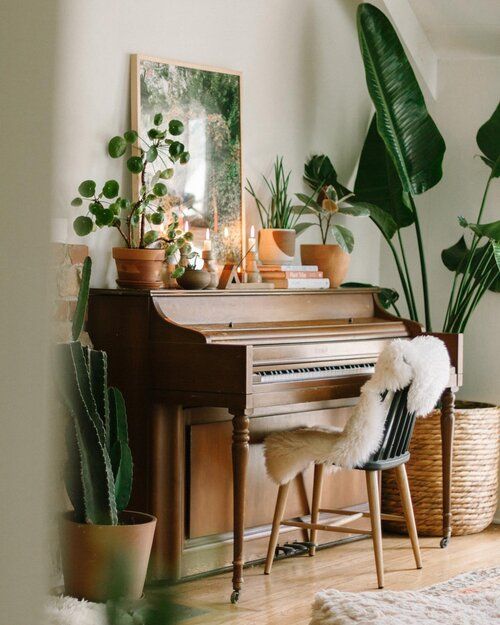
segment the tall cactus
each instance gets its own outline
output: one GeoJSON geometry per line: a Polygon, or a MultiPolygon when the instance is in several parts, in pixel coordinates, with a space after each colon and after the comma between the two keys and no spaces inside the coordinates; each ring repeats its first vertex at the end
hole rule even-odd
{"type": "Polygon", "coordinates": [[[57,380],[61,397],[71,416],[66,433],[68,457],[66,472],[66,489],[74,508],[76,521],[97,524],[118,525],[118,513],[127,506],[131,493],[133,468],[131,452],[129,447],[125,406],[122,394],[115,388],[107,388],[107,356],[105,352],[83,347],[77,339],[82,329],[88,295],[90,272],[90,263],[86,259],[77,308],[79,319],[73,326],[73,342],[56,345],[57,380]]]}

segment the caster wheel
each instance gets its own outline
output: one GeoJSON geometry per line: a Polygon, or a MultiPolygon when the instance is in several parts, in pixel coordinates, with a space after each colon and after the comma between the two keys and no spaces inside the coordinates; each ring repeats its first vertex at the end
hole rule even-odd
{"type": "Polygon", "coordinates": [[[440,542],[440,546],[441,548],[445,548],[448,546],[449,542],[449,537],[443,537],[440,542]]]}
{"type": "Polygon", "coordinates": [[[231,595],[231,599],[230,599],[232,604],[236,604],[238,601],[239,600],[240,592],[239,590],[234,590],[231,595]]]}

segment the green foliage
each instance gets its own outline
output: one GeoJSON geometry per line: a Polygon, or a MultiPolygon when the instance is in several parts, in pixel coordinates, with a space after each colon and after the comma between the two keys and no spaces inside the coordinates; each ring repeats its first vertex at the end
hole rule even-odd
{"type": "Polygon", "coordinates": [[[357,18],[359,41],[365,69],[367,86],[376,110],[377,129],[391,157],[404,190],[408,193],[418,195],[433,187],[442,178],[442,162],[446,144],[427,110],[424,98],[410,64],[395,30],[383,12],[369,3],[363,3],[358,8],[357,18]]]}
{"type": "Polygon", "coordinates": [[[131,493],[133,469],[132,457],[128,444],[127,420],[124,400],[119,390],[107,387],[107,357],[105,352],[83,347],[77,339],[80,334],[87,303],[91,266],[89,257],[84,261],[84,275],[80,289],[73,330],[73,342],[57,345],[55,351],[57,382],[61,398],[71,417],[66,432],[67,453],[68,457],[65,470],[65,481],[68,494],[74,508],[75,521],[116,526],[118,522],[118,513],[127,506],[131,493]]]}
{"type": "Polygon", "coordinates": [[[352,282],[347,282],[342,284],[342,288],[379,288],[380,290],[378,296],[380,303],[384,309],[388,309],[392,306],[399,317],[400,313],[396,305],[399,298],[398,292],[393,289],[385,287],[378,287],[374,285],[366,283],[352,282]]]}
{"type": "Polygon", "coordinates": [[[247,179],[246,191],[254,198],[263,228],[282,229],[292,229],[296,228],[298,220],[302,213],[295,211],[288,190],[291,172],[285,173],[283,162],[283,157],[276,157],[274,164],[274,179],[269,179],[262,175],[263,180],[270,196],[269,203],[266,205],[259,199],[250,181],[247,179]]]}
{"type": "Polygon", "coordinates": [[[83,327],[88,301],[90,286],[90,280],[92,263],[91,258],[87,256],[84,260],[82,271],[81,282],[79,290],[76,308],[72,323],[72,337],[73,341],[77,341],[79,338],[83,327]]]}
{"type": "Polygon", "coordinates": [[[169,137],[177,137],[184,132],[184,124],[178,120],[171,120],[163,127],[164,121],[162,113],[155,113],[154,118],[154,127],[147,131],[149,142],[140,138],[135,130],[128,130],[121,136],[117,135],[111,138],[108,144],[108,155],[113,158],[125,157],[127,170],[135,175],[140,176],[141,184],[138,198],[133,201],[119,196],[120,189],[118,181],[112,179],[105,182],[101,192],[97,194],[95,180],[85,180],[78,187],[79,196],[70,201],[72,206],[81,207],[86,203],[87,214],[76,217],[73,223],[74,231],[80,236],[86,236],[97,228],[112,227],[118,230],[127,247],[132,248],[144,248],[156,243],[165,246],[175,242],[178,235],[169,228],[166,237],[153,230],[146,232],[145,227],[146,221],[154,225],[164,224],[162,200],[168,193],[167,186],[158,180],[171,178],[174,173],[173,167],[164,167],[168,159],[173,165],[177,162],[184,166],[188,161],[190,156],[183,143],[169,137]],[[146,171],[153,175],[146,176],[146,171]],[[161,162],[161,168],[156,164],[161,162]]]}
{"type": "Polygon", "coordinates": [[[494,112],[488,121],[483,124],[478,131],[476,138],[477,144],[483,154],[482,160],[492,169],[492,177],[500,177],[500,104],[498,104],[494,112]]]}
{"type": "Polygon", "coordinates": [[[326,244],[330,234],[337,244],[346,252],[350,254],[354,247],[354,238],[352,232],[346,227],[333,223],[334,214],[339,214],[357,217],[370,216],[371,206],[365,202],[359,202],[352,199],[355,195],[338,181],[337,174],[331,160],[325,155],[314,155],[307,160],[304,166],[304,181],[314,190],[310,196],[299,192],[295,195],[303,204],[293,208],[298,215],[306,214],[315,216],[316,222],[303,223],[297,224],[302,230],[315,225],[320,229],[322,243],[326,244]]]}

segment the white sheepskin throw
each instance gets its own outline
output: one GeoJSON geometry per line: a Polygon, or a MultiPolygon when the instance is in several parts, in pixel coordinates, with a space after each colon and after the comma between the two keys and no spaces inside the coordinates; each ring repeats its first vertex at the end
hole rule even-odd
{"type": "Polygon", "coordinates": [[[420,336],[410,341],[398,339],[391,341],[380,354],[372,378],[362,386],[360,398],[343,431],[317,428],[302,428],[297,430],[272,434],[265,441],[265,458],[268,475],[278,484],[286,484],[311,463],[332,465],[336,467],[353,468],[366,462],[379,447],[384,433],[384,424],[392,393],[409,386],[407,405],[409,411],[423,417],[432,411],[448,382],[450,367],[449,355],[443,342],[432,336],[420,336]],[[389,391],[384,401],[380,396],[384,391],[389,391]]]}
{"type": "Polygon", "coordinates": [[[324,590],[317,594],[313,606],[311,625],[488,625],[500,624],[500,566],[458,576],[447,582],[419,590],[404,591],[352,592],[342,592],[334,589],[324,590]]]}

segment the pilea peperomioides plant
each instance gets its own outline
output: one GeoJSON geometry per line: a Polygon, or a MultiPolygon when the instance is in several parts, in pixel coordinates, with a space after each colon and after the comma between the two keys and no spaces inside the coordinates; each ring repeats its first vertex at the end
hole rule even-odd
{"type": "Polygon", "coordinates": [[[56,345],[57,380],[61,398],[70,415],[66,433],[68,459],[65,472],[66,489],[74,510],[75,522],[108,525],[118,525],[119,513],[126,508],[129,501],[132,487],[133,467],[132,457],[128,442],[127,416],[123,397],[119,389],[107,386],[107,356],[105,352],[84,347],[79,340],[88,299],[91,264],[90,257],[84,263],[82,279],[72,333],[73,341],[56,345]]]}
{"type": "Polygon", "coordinates": [[[127,157],[126,164],[128,171],[140,177],[140,185],[136,199],[132,201],[120,195],[120,187],[118,181],[112,179],[105,182],[99,193],[95,180],[85,180],[78,187],[79,195],[72,200],[71,205],[77,207],[86,206],[87,212],[74,220],[73,226],[77,235],[86,236],[97,228],[109,227],[117,229],[128,248],[144,249],[154,244],[168,248],[168,255],[183,247],[183,254],[190,254],[191,232],[184,232],[178,228],[178,216],[173,212],[171,221],[162,236],[159,230],[148,226],[162,226],[165,222],[169,206],[165,201],[168,195],[168,188],[166,182],[174,175],[174,166],[178,163],[184,166],[189,160],[190,156],[183,143],[176,139],[185,131],[182,121],[172,119],[165,126],[162,114],[158,112],[154,117],[154,127],[149,129],[147,133],[148,140],[141,138],[135,130],[128,130],[122,136],[117,135],[108,142],[108,154],[113,158],[127,157]]]}

